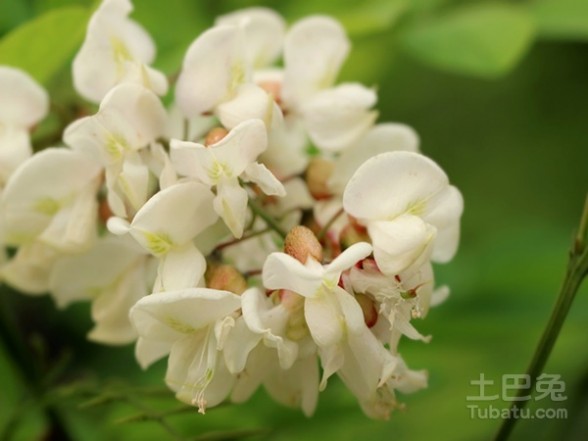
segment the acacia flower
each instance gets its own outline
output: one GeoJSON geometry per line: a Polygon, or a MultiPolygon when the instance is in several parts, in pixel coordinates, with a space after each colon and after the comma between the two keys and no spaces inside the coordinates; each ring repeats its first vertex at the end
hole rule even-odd
{"type": "Polygon", "coordinates": [[[104,0],[92,16],[89,22],[86,36],[83,44],[73,61],[73,80],[76,91],[85,98],[95,103],[99,103],[113,87],[120,83],[127,82],[137,83],[152,90],[159,95],[164,95],[167,91],[167,79],[162,73],[148,66],[155,57],[155,47],[149,34],[138,24],[127,17],[134,7],[129,0],[104,0]]]}
{"type": "Polygon", "coordinates": [[[204,288],[192,288],[182,290],[150,295],[139,300],[130,313],[130,318],[137,331],[139,338],[136,347],[136,355],[140,364],[145,368],[155,361],[169,354],[168,365],[165,381],[170,388],[175,391],[178,399],[187,403],[198,406],[200,412],[204,413],[206,407],[218,404],[228,396],[235,379],[227,370],[220,352],[226,336],[226,327],[230,325],[230,316],[240,308],[241,302],[239,296],[229,292],[204,288]]]}
{"type": "Polygon", "coordinates": [[[194,178],[216,189],[216,195],[214,199],[214,210],[224,221],[235,237],[239,238],[243,235],[248,199],[248,193],[240,184],[239,179],[255,183],[266,195],[285,196],[285,191],[282,185],[263,164],[256,162],[257,157],[265,150],[267,142],[266,130],[262,120],[250,120],[240,124],[228,133],[228,135],[215,144],[208,146],[190,142],[177,140],[171,140],[171,158],[179,174],[194,178]]]}
{"type": "Polygon", "coordinates": [[[451,259],[455,253],[459,239],[459,219],[463,210],[463,201],[460,192],[453,186],[449,185],[447,176],[435,162],[417,153],[400,151],[396,151],[375,156],[366,161],[355,173],[347,185],[343,197],[343,204],[346,212],[365,224],[374,247],[374,256],[379,267],[384,273],[393,275],[426,260],[430,251],[433,261],[445,262],[451,259]]]}

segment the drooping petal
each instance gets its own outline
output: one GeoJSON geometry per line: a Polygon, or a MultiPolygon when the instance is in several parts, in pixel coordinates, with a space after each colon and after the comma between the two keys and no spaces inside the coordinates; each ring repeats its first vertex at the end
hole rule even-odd
{"type": "Polygon", "coordinates": [[[246,291],[241,295],[242,303],[243,316],[249,330],[257,334],[263,335],[266,345],[277,348],[281,369],[289,369],[296,360],[298,353],[298,348],[296,344],[277,334],[278,329],[272,329],[272,322],[278,321],[282,332],[286,326],[288,319],[288,315],[282,307],[281,317],[277,317],[278,313],[277,308],[260,289],[252,288],[246,291]]]}
{"type": "Polygon", "coordinates": [[[348,53],[350,44],[341,25],[333,19],[322,16],[313,16],[300,21],[294,24],[287,34],[284,45],[284,56],[285,72],[283,97],[287,107],[299,108],[313,95],[320,90],[330,87],[334,82],[341,66],[348,53]]]}
{"type": "Polygon", "coordinates": [[[193,243],[189,242],[181,247],[174,248],[161,257],[158,273],[158,281],[154,284],[159,287],[161,291],[174,291],[187,288],[195,287],[202,278],[206,269],[206,262],[204,257],[200,251],[195,247],[193,243]]]}
{"type": "Polygon", "coordinates": [[[151,340],[139,337],[135,347],[135,356],[142,369],[147,369],[151,364],[169,354],[171,347],[173,343],[169,341],[159,341],[151,340]]]}
{"type": "Polygon", "coordinates": [[[346,331],[345,322],[343,317],[337,300],[330,295],[324,295],[306,299],[304,304],[306,321],[313,339],[320,348],[328,348],[336,345],[340,343],[344,337],[346,331]]]}
{"type": "Polygon", "coordinates": [[[375,91],[359,84],[353,83],[347,83],[319,92],[303,106],[302,111],[310,139],[319,148],[330,151],[340,151],[357,143],[377,119],[377,112],[370,110],[376,102],[377,98],[375,91]]]}
{"type": "Polygon", "coordinates": [[[412,128],[403,124],[391,123],[382,123],[374,126],[360,139],[356,145],[344,150],[335,163],[335,167],[328,183],[331,190],[337,194],[343,194],[346,185],[357,169],[366,161],[370,158],[379,154],[391,151],[409,151],[418,152],[419,137],[412,128]]]}
{"type": "Polygon", "coordinates": [[[383,221],[369,222],[368,227],[368,232],[372,240],[374,249],[374,256],[380,270],[386,274],[392,275],[397,274],[415,263],[426,250],[435,236],[435,230],[416,216],[405,214],[389,222],[383,221]]]}
{"type": "Polygon", "coordinates": [[[312,416],[316,408],[318,399],[319,385],[319,369],[316,355],[312,355],[298,360],[289,370],[277,369],[273,369],[264,382],[265,388],[273,399],[278,402],[291,407],[301,407],[304,414],[308,417],[312,416]]]}
{"type": "Polygon", "coordinates": [[[214,210],[220,216],[236,238],[242,237],[246,217],[248,198],[247,191],[243,189],[236,179],[217,186],[217,194],[213,201],[214,210]]]}
{"type": "Polygon", "coordinates": [[[343,203],[346,211],[353,216],[360,219],[383,220],[390,220],[403,213],[418,215],[424,213],[427,201],[448,186],[448,179],[442,169],[433,161],[419,154],[412,152],[397,151],[381,154],[371,158],[359,167],[347,185],[343,197],[343,203]]]}
{"type": "Polygon", "coordinates": [[[182,69],[176,85],[176,102],[186,117],[195,117],[212,110],[220,103],[233,96],[239,86],[249,80],[250,71],[244,50],[244,30],[238,26],[222,25],[208,30],[199,36],[189,47],[184,60],[182,69]]]}
{"type": "Polygon", "coordinates": [[[256,69],[270,65],[281,53],[286,24],[283,18],[273,10],[261,7],[250,7],[218,17],[216,21],[216,25],[239,25],[244,27],[245,33],[245,47],[248,63],[256,69]]]}
{"type": "Polygon", "coordinates": [[[264,264],[262,273],[263,281],[263,285],[268,289],[286,289],[307,297],[311,297],[315,295],[322,283],[323,272],[321,267],[316,271],[304,265],[294,258],[284,253],[272,253],[267,258],[264,264]]]}
{"type": "Polygon", "coordinates": [[[262,164],[255,162],[246,167],[243,176],[244,180],[248,182],[253,182],[259,186],[266,195],[272,195],[282,197],[286,195],[285,189],[281,182],[262,164]]]}
{"type": "Polygon", "coordinates": [[[27,73],[17,68],[6,66],[0,66],[0,104],[0,124],[3,126],[9,126],[25,130],[29,129],[35,124],[45,117],[49,108],[49,98],[47,92],[27,73]]]}
{"type": "Polygon", "coordinates": [[[224,357],[228,370],[234,374],[238,374],[244,370],[248,360],[249,355],[254,348],[259,344],[263,337],[262,333],[252,331],[241,316],[236,320],[235,325],[228,337],[223,348],[224,357]]]}

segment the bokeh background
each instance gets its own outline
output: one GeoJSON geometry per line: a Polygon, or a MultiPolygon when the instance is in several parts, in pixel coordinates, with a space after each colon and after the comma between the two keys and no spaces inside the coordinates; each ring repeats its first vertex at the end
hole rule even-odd
{"type": "MultiPolygon", "coordinates": [[[[440,0],[377,0],[360,2],[321,0],[242,1],[136,0],[133,16],[149,30],[160,48],[156,65],[171,74],[177,70],[186,47],[201,31],[212,24],[215,16],[244,6],[265,5],[280,11],[290,23],[309,13],[329,13],[341,19],[349,30],[353,48],[340,79],[359,81],[378,88],[380,120],[408,123],[420,134],[422,151],[437,161],[463,193],[465,202],[460,251],[452,263],[436,267],[437,282],[451,286],[451,297],[415,326],[434,337],[429,344],[403,340],[400,349],[410,366],[430,371],[429,389],[401,398],[407,410],[395,412],[389,422],[370,421],[363,415],[351,394],[334,378],[321,396],[315,417],[307,419],[300,412],[276,405],[262,390],[247,404],[211,409],[206,416],[186,412],[165,419],[189,440],[210,431],[263,427],[272,431],[250,439],[293,440],[490,440],[501,420],[471,418],[466,397],[479,391],[469,383],[483,373],[496,384],[488,392],[499,393],[501,375],[524,373],[551,311],[565,271],[568,250],[588,188],[588,0],[558,0],[498,2],[440,0]]],[[[91,326],[88,305],[80,304],[58,312],[49,297],[30,298],[1,286],[2,326],[15,328],[29,348],[25,354],[6,341],[0,349],[0,435],[14,421],[11,440],[66,439],[51,428],[51,416],[42,406],[50,404],[74,440],[152,440],[173,439],[158,421],[119,422],[143,409],[173,409],[178,403],[161,392],[165,363],[159,363],[144,374],[136,365],[131,347],[109,348],[86,342],[84,336],[91,326]],[[57,384],[51,393],[42,392],[47,384],[57,384]]],[[[69,61],[83,38],[84,26],[51,24],[44,34],[33,33],[17,55],[7,42],[22,25],[68,6],[92,8],[93,1],[55,0],[0,0],[0,62],[40,67],[39,74],[56,102],[66,105],[75,98],[70,86],[69,61]],[[50,39],[58,35],[60,46],[50,39]]],[[[557,403],[539,401],[539,407],[565,407],[569,413],[566,420],[531,420],[519,422],[512,439],[561,440],[588,440],[588,286],[582,287],[544,372],[561,375],[566,384],[567,400],[557,403]]],[[[52,131],[51,118],[37,136],[52,131]]],[[[501,408],[510,404],[499,400],[491,404],[501,408]]]]}

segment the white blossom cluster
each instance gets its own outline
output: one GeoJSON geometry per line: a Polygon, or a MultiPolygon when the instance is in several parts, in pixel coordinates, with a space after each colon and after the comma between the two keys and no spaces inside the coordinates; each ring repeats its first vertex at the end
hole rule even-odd
{"type": "Polygon", "coordinates": [[[376,91],[357,83],[335,83],[351,46],[342,26],[330,17],[312,16],[287,27],[282,17],[267,8],[251,8],[223,16],[189,46],[175,85],[150,65],[155,55],[154,43],[143,28],[128,17],[132,7],[129,0],[104,0],[89,22],[86,38],[73,63],[74,87],[81,96],[100,107],[96,113],[72,122],[63,132],[63,144],[32,154],[28,131],[47,113],[48,95],[25,72],[0,66],[0,243],[17,251],[0,262],[1,280],[28,294],[51,293],[60,308],[79,300],[91,301],[94,326],[88,338],[106,344],[136,344],[136,358],[143,368],[167,356],[166,382],[180,400],[197,406],[201,412],[228,399],[243,403],[261,384],[274,399],[311,415],[330,376],[336,373],[356,397],[368,417],[383,419],[397,406],[396,391],[407,393],[426,387],[427,372],[410,370],[397,350],[400,337],[429,341],[413,327],[413,320],[425,316],[431,306],[447,297],[447,287],[435,290],[431,262],[448,262],[456,252],[463,198],[438,165],[418,152],[418,136],[403,124],[376,123],[376,91]],[[166,108],[160,99],[170,88],[174,103],[166,108]]]}

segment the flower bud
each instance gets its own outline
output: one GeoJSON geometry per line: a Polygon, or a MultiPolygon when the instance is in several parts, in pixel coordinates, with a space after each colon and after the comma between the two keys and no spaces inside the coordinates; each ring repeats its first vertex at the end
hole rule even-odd
{"type": "Polygon", "coordinates": [[[237,269],[230,265],[224,265],[219,265],[210,267],[205,276],[208,288],[229,291],[241,295],[247,288],[247,283],[245,279],[237,269]]]}
{"type": "Polygon", "coordinates": [[[365,324],[370,328],[374,326],[378,319],[378,313],[373,300],[369,296],[359,293],[355,297],[362,310],[364,317],[365,324]]]}
{"type": "Polygon", "coordinates": [[[281,83],[277,81],[259,81],[258,86],[264,90],[273,97],[274,101],[279,105],[281,105],[281,83]]]}
{"type": "Polygon", "coordinates": [[[206,136],[204,142],[206,146],[209,146],[217,143],[223,139],[228,133],[228,132],[225,128],[221,127],[216,127],[212,129],[211,129],[206,136]]]}
{"type": "Polygon", "coordinates": [[[106,199],[103,199],[99,201],[98,210],[98,215],[100,220],[101,220],[105,225],[108,220],[108,219],[114,215],[106,199]]]}
{"type": "Polygon", "coordinates": [[[293,228],[288,234],[285,239],[284,248],[284,252],[300,261],[301,263],[305,264],[308,258],[311,257],[320,262],[322,261],[322,247],[315,235],[309,228],[300,225],[293,228]]]}
{"type": "Polygon", "coordinates": [[[306,181],[310,194],[316,199],[324,199],[329,197],[333,194],[328,187],[328,181],[332,174],[335,165],[330,161],[322,158],[313,158],[310,162],[306,171],[306,181]]]}

